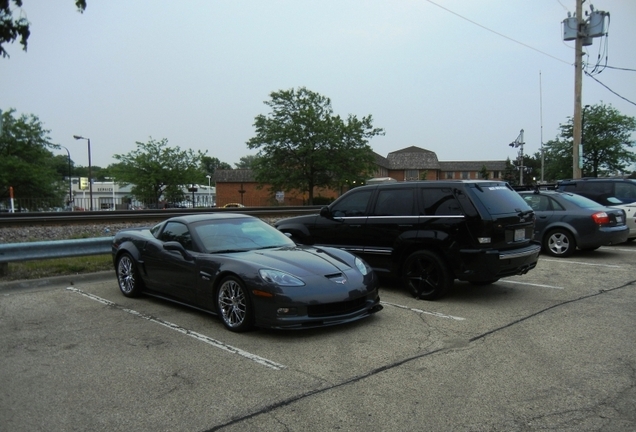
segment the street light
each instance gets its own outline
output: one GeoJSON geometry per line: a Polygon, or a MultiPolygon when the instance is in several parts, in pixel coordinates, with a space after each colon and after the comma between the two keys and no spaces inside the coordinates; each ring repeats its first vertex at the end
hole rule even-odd
{"type": "Polygon", "coordinates": [[[208,180],[208,207],[211,207],[211,175],[207,174],[206,177],[208,180]]]}
{"type": "Polygon", "coordinates": [[[88,164],[89,174],[88,172],[89,178],[89,192],[90,204],[89,202],[90,211],[93,211],[93,207],[92,184],[92,173],[91,154],[90,139],[82,136],[77,135],[73,135],[74,139],[78,140],[82,139],[87,140],[88,144],[88,164]]]}
{"type": "Polygon", "coordinates": [[[69,199],[68,204],[71,210],[72,212],[74,207],[70,204],[73,202],[72,187],[71,166],[71,160],[70,153],[69,149],[62,145],[59,146],[63,148],[67,151],[68,159],[68,166],[69,186],[69,199]]]}

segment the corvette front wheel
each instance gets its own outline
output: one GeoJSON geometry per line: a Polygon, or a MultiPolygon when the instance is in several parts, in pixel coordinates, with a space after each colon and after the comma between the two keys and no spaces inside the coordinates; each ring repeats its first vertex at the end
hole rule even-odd
{"type": "Polygon", "coordinates": [[[233,276],[229,276],[222,281],[217,292],[216,299],[217,311],[225,327],[229,330],[235,332],[245,332],[251,330],[254,326],[254,314],[250,299],[246,289],[242,281],[233,276]]]}

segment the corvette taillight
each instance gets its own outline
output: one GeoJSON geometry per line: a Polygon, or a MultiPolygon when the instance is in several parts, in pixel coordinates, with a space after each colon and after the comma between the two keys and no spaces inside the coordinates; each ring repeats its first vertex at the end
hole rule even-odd
{"type": "Polygon", "coordinates": [[[593,213],[592,218],[595,223],[600,225],[603,224],[608,224],[610,221],[608,214],[604,212],[593,213]]]}

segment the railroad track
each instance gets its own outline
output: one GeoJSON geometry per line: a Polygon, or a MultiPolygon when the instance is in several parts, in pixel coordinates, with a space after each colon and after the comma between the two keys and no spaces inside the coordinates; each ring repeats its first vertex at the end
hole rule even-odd
{"type": "Polygon", "coordinates": [[[119,222],[159,221],[177,215],[226,212],[247,214],[258,217],[280,218],[319,212],[320,206],[299,206],[297,207],[256,207],[234,208],[205,208],[183,209],[145,210],[88,211],[76,212],[39,212],[17,213],[0,213],[0,227],[38,226],[43,225],[77,224],[119,222]]]}

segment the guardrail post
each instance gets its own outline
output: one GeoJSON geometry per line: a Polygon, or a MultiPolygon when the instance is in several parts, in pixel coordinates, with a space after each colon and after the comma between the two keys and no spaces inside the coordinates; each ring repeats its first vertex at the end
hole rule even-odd
{"type": "Polygon", "coordinates": [[[0,262],[0,276],[7,276],[8,274],[8,263],[6,262],[0,262]]]}

